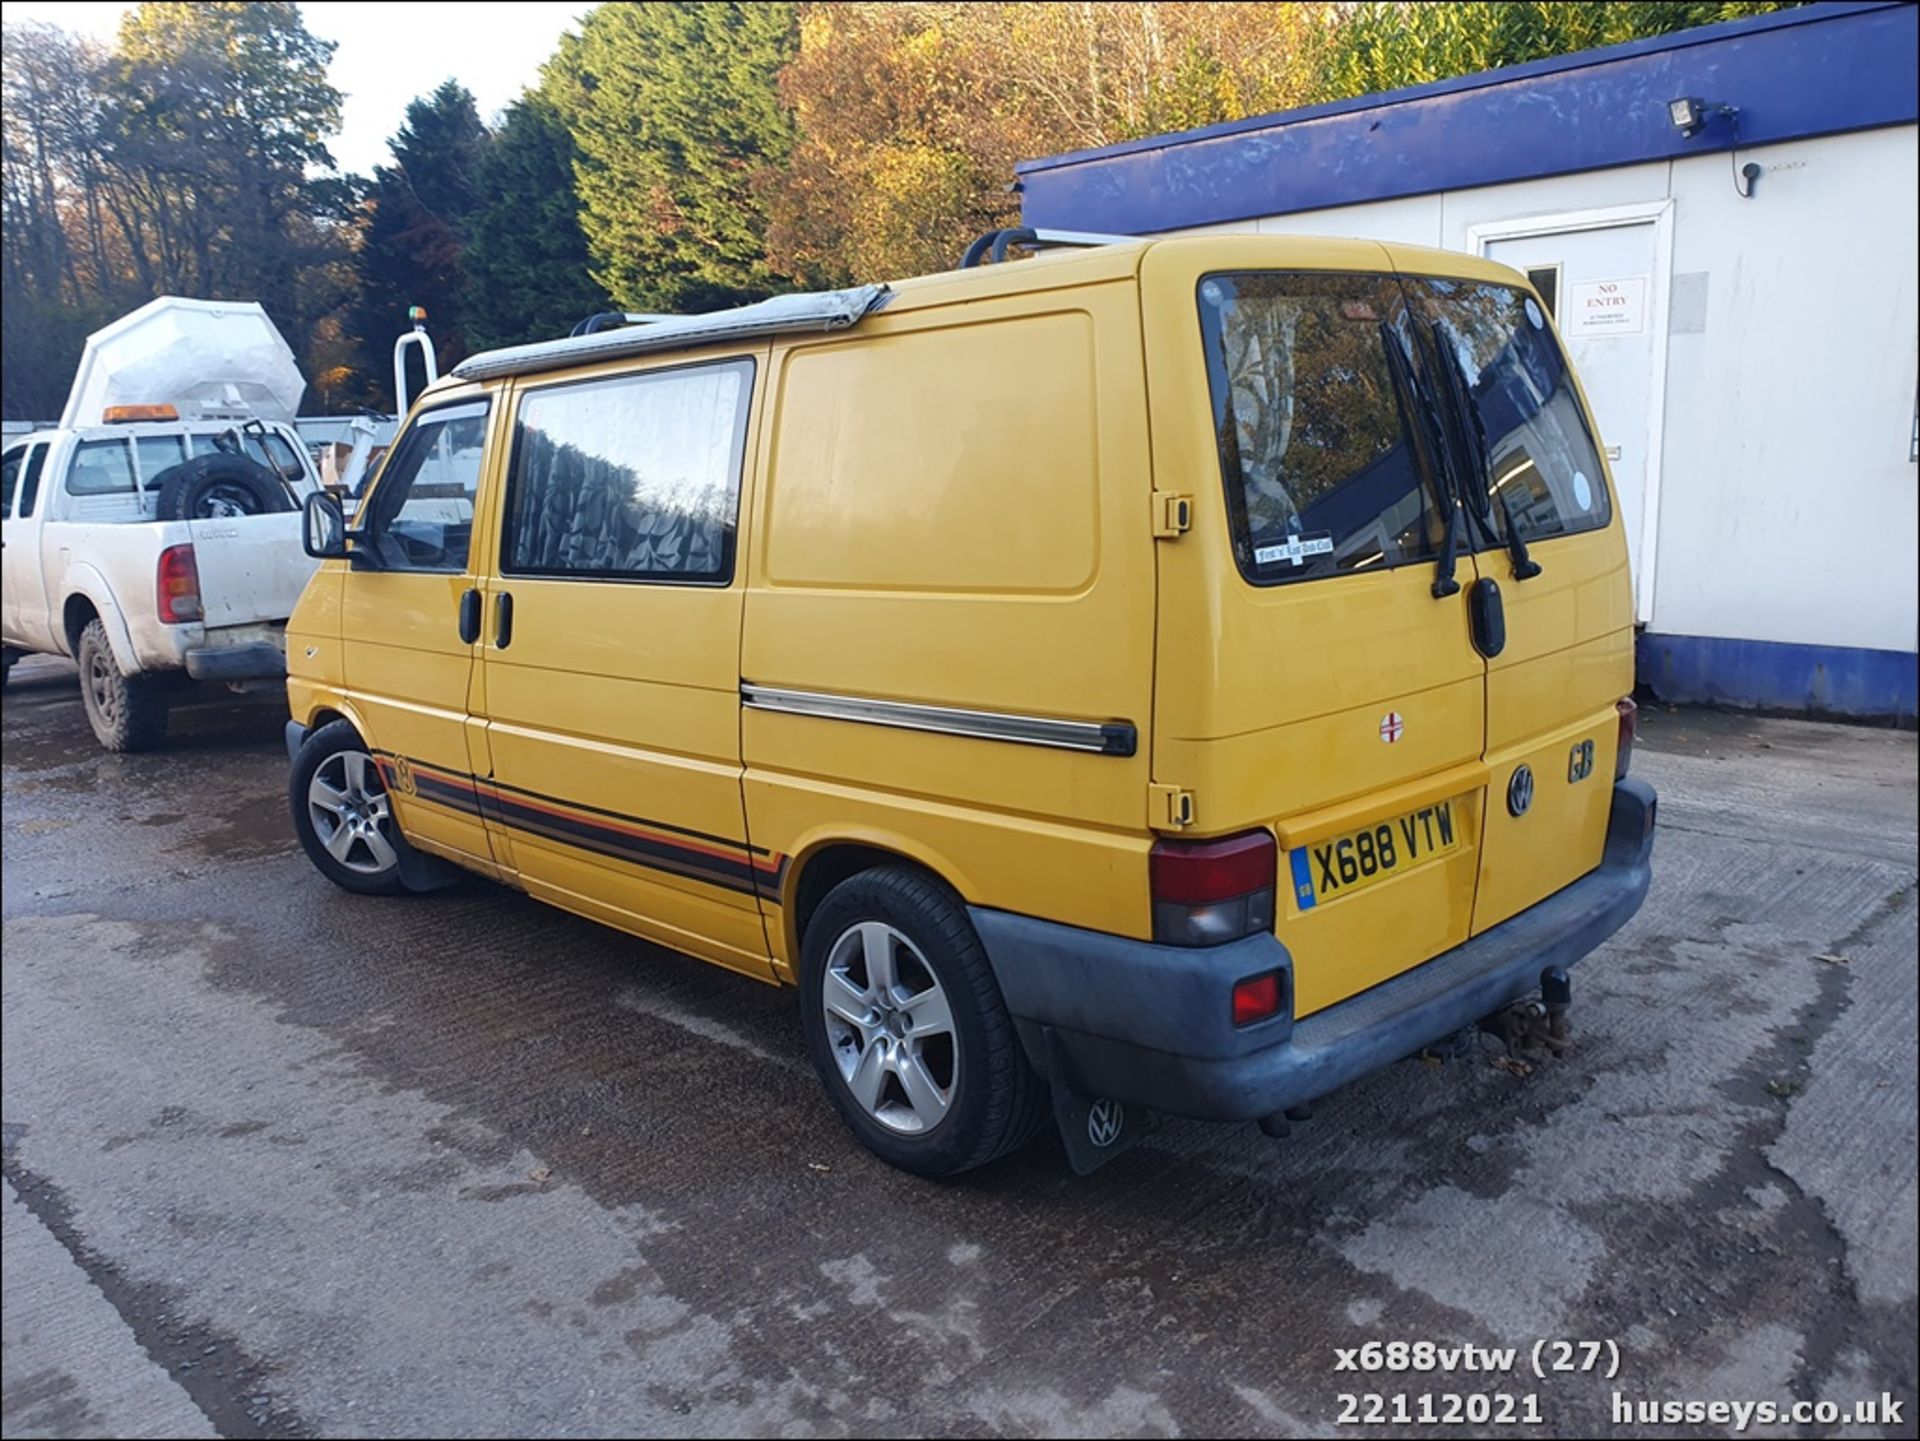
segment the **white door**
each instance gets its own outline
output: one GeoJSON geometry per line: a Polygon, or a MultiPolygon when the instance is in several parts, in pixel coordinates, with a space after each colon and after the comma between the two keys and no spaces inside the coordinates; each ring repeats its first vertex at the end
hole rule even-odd
{"type": "Polygon", "coordinates": [[[1485,256],[1526,273],[1548,300],[1592,406],[1617,489],[1636,584],[1638,620],[1649,620],[1653,556],[1642,549],[1648,523],[1648,491],[1657,481],[1660,393],[1657,360],[1665,351],[1664,276],[1658,268],[1660,228],[1652,218],[1628,223],[1482,241],[1485,256]]]}
{"type": "Polygon", "coordinates": [[[5,545],[0,564],[0,628],[8,642],[42,646],[47,628],[38,545],[41,537],[33,516],[46,502],[40,495],[42,474],[50,449],[45,442],[9,449],[4,456],[4,520],[0,522],[0,542],[5,545]]]}

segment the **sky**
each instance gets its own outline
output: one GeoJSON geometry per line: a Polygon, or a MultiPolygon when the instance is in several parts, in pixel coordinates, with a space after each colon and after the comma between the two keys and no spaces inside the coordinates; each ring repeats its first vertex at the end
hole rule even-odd
{"type": "MultiPolygon", "coordinates": [[[[340,168],[364,174],[389,159],[385,143],[401,123],[407,103],[452,76],[474,93],[482,117],[489,121],[534,81],[562,33],[593,7],[591,0],[526,0],[453,7],[426,0],[313,0],[300,6],[310,32],[339,44],[328,71],[332,83],[345,94],[342,131],[329,145],[340,168]]],[[[108,0],[6,0],[5,20],[39,19],[109,42],[130,5],[108,0]]]]}

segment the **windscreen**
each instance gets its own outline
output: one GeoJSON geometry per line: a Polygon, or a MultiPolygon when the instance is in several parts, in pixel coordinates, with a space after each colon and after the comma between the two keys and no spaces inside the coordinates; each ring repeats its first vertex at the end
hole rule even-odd
{"type": "Polygon", "coordinates": [[[1260,272],[1210,275],[1199,284],[1199,303],[1216,433],[1226,483],[1236,559],[1244,575],[1257,584],[1273,584],[1431,559],[1442,544],[1444,513],[1416,458],[1385,342],[1390,333],[1404,346],[1405,308],[1398,280],[1390,275],[1260,272]]]}

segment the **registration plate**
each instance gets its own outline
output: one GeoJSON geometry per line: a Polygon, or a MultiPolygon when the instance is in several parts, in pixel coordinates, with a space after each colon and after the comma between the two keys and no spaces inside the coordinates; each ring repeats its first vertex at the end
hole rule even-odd
{"type": "Polygon", "coordinates": [[[1461,842],[1451,799],[1422,807],[1386,821],[1371,824],[1340,836],[1289,851],[1296,905],[1301,910],[1310,909],[1322,901],[1339,898],[1456,850],[1461,842]]]}

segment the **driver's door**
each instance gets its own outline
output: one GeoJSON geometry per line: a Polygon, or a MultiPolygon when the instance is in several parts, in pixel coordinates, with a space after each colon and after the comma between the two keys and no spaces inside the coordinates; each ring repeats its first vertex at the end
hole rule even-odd
{"type": "Polygon", "coordinates": [[[359,513],[355,566],[342,590],[342,633],[345,681],[368,745],[380,759],[397,820],[408,838],[489,874],[504,875],[507,860],[496,853],[479,810],[469,751],[470,690],[476,670],[480,586],[476,569],[487,512],[476,503],[492,469],[492,406],[486,396],[471,396],[419,412],[391,452],[359,513]]]}

